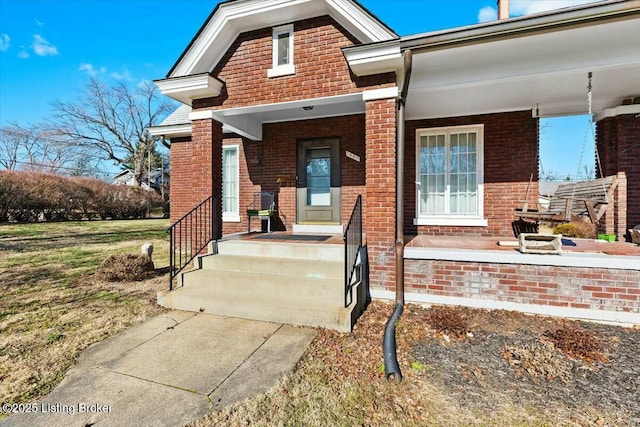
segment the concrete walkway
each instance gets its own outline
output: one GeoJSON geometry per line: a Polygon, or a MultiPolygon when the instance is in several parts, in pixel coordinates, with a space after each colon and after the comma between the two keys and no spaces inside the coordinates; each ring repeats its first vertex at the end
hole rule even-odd
{"type": "Polygon", "coordinates": [[[293,368],[316,333],[313,329],[187,312],[172,311],[153,318],[144,324],[134,327],[90,347],[82,353],[77,363],[65,376],[64,380],[45,398],[31,405],[32,413],[15,414],[0,422],[2,426],[181,426],[207,413],[212,408],[219,408],[267,390],[293,368]]]}

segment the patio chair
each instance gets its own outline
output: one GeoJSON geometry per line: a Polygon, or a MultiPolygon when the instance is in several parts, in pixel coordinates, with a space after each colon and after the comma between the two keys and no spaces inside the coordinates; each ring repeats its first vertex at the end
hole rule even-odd
{"type": "Polygon", "coordinates": [[[275,212],[275,197],[274,192],[263,191],[254,193],[253,202],[247,207],[248,229],[248,234],[251,234],[251,217],[257,217],[262,221],[267,221],[267,229],[268,233],[271,233],[271,218],[275,212]]]}

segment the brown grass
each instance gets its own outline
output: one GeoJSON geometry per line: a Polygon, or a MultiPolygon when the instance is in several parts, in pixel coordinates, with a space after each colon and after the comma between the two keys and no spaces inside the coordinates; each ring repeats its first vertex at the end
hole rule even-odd
{"type": "MultiPolygon", "coordinates": [[[[479,426],[573,426],[628,425],[628,419],[624,412],[598,410],[588,406],[549,402],[552,408],[542,412],[539,407],[523,405],[516,400],[509,389],[486,388],[479,397],[474,397],[474,388],[464,389],[468,400],[480,399],[491,403],[491,411],[475,409],[464,404],[443,381],[439,367],[418,361],[412,350],[416,344],[425,340],[432,340],[453,351],[473,344],[473,339],[445,341],[442,334],[483,331],[497,327],[508,336],[516,336],[520,327],[532,326],[536,333],[542,333],[549,324],[557,321],[514,313],[435,307],[427,309],[408,304],[397,325],[398,356],[404,378],[402,383],[396,385],[385,382],[381,346],[384,325],[393,309],[392,305],[374,300],[350,335],[321,329],[293,373],[266,393],[212,413],[191,423],[190,427],[221,426],[479,426]],[[465,319],[464,326],[458,319],[465,319]]],[[[544,383],[555,378],[564,379],[571,374],[570,365],[561,353],[548,343],[529,347],[514,345],[506,349],[503,356],[516,372],[511,371],[514,381],[519,381],[518,370],[544,383]]]]}
{"type": "Polygon", "coordinates": [[[168,221],[131,221],[59,223],[0,226],[0,274],[3,279],[0,285],[0,402],[29,402],[49,392],[62,378],[66,370],[71,366],[82,349],[127,327],[139,323],[162,310],[155,304],[155,293],[166,285],[166,275],[154,274],[141,282],[105,282],[94,275],[97,266],[110,255],[132,253],[139,253],[141,243],[152,242],[156,248],[155,263],[161,267],[167,264],[167,242],[165,230],[168,221]]]}

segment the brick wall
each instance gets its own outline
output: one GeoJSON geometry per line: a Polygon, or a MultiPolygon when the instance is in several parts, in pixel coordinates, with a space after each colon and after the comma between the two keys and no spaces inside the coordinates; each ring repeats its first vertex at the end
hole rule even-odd
{"type": "Polygon", "coordinates": [[[407,292],[431,294],[440,296],[469,298],[584,309],[619,311],[640,313],[640,271],[548,266],[499,264],[489,263],[419,260],[405,260],[405,287],[407,292]]]}
{"type": "MultiPolygon", "coordinates": [[[[341,48],[359,42],[329,16],[294,22],[294,62],[297,72],[293,75],[267,78],[267,70],[272,67],[272,28],[266,28],[240,34],[211,74],[225,82],[223,93],[219,97],[193,101],[193,110],[222,109],[346,94],[395,85],[395,75],[391,73],[376,76],[356,77],[351,73],[341,48]]],[[[348,218],[357,195],[364,193],[365,162],[364,135],[364,114],[343,117],[263,125],[263,142],[254,142],[232,135],[225,136],[224,144],[240,144],[240,223],[224,223],[224,234],[246,231],[247,219],[243,212],[251,201],[253,192],[263,190],[277,192],[279,214],[275,230],[290,230],[296,219],[295,205],[296,139],[335,137],[341,138],[342,184],[342,219],[348,218]],[[290,184],[282,188],[276,183],[276,175],[290,175],[290,184]],[[343,156],[346,149],[361,157],[360,164],[343,156]]],[[[201,151],[205,147],[193,146],[185,140],[178,140],[172,149],[172,219],[176,219],[195,205],[197,192],[193,192],[192,178],[196,175],[193,169],[198,169],[195,152],[201,151]]],[[[205,158],[204,166],[208,168],[211,162],[205,158]]],[[[194,143],[197,130],[194,124],[194,143]]]]}
{"type": "MultiPolygon", "coordinates": [[[[178,139],[174,140],[170,151],[172,183],[170,188],[171,206],[171,223],[175,222],[198,204],[213,194],[221,194],[222,128],[220,124],[210,119],[193,121],[191,138],[178,139]]],[[[218,197],[218,211],[221,215],[221,197],[218,197]]],[[[218,222],[221,226],[221,216],[218,222]]]]}
{"type": "Polygon", "coordinates": [[[534,181],[531,186],[529,201],[534,207],[538,197],[538,119],[532,118],[530,111],[515,112],[437,119],[408,121],[406,129],[405,214],[404,222],[406,234],[453,235],[460,234],[486,236],[513,236],[512,222],[518,218],[513,215],[515,207],[521,207],[524,199],[531,175],[534,181]],[[488,222],[488,227],[413,226],[413,221],[416,214],[416,129],[466,125],[484,124],[484,215],[488,222]]]}
{"type": "Polygon", "coordinates": [[[267,70],[272,67],[272,28],[267,28],[240,34],[211,74],[225,82],[225,92],[216,98],[193,101],[193,109],[228,108],[347,94],[380,87],[395,85],[395,75],[391,73],[377,76],[357,77],[351,74],[345,57],[340,48],[359,43],[329,16],[294,22],[294,62],[297,72],[293,75],[267,78],[267,70]]]}
{"type": "MultiPolygon", "coordinates": [[[[608,210],[605,216],[606,232],[617,234],[619,239],[623,239],[627,229],[640,224],[640,160],[640,119],[631,114],[603,119],[596,126],[597,137],[596,138],[604,176],[614,175],[620,172],[624,173],[626,177],[626,206],[617,205],[618,213],[613,213],[608,210]],[[612,217],[612,215],[621,217],[618,219],[612,217]]],[[[624,189],[620,188],[620,192],[624,189]]]]}
{"type": "Polygon", "coordinates": [[[395,233],[396,229],[395,216],[396,200],[395,196],[396,178],[396,137],[395,133],[396,109],[395,99],[385,99],[366,102],[366,195],[363,208],[364,223],[370,266],[370,287],[382,287],[391,290],[395,290],[395,233]]]}
{"type": "Polygon", "coordinates": [[[366,155],[364,146],[365,134],[365,124],[364,115],[351,115],[337,117],[311,120],[265,124],[263,131],[263,141],[255,142],[237,137],[227,137],[224,141],[225,145],[240,145],[239,155],[240,171],[240,209],[241,223],[224,223],[224,235],[247,230],[246,206],[252,202],[253,193],[257,191],[275,191],[278,203],[278,217],[271,226],[276,230],[290,230],[296,221],[296,143],[300,139],[335,137],[340,139],[342,195],[341,216],[343,223],[347,221],[358,194],[364,194],[365,184],[365,165],[366,155]],[[280,186],[276,181],[278,175],[287,175],[290,179],[289,185],[280,186]],[[345,157],[345,151],[349,151],[361,157],[360,163],[345,157]]]}

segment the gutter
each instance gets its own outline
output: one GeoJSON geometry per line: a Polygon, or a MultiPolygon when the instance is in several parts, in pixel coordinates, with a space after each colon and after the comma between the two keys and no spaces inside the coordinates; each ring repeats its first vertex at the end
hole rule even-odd
{"type": "Polygon", "coordinates": [[[534,33],[542,33],[561,30],[570,27],[577,27],[597,23],[638,18],[640,14],[640,0],[611,0],[607,2],[592,3],[568,8],[561,11],[553,11],[468,26],[402,37],[400,42],[402,49],[410,49],[416,52],[434,50],[460,45],[476,44],[492,40],[506,39],[524,36],[534,33]]]}
{"type": "Polygon", "coordinates": [[[404,302],[404,175],[405,127],[405,107],[412,67],[412,50],[404,50],[403,55],[404,64],[403,71],[404,76],[402,89],[397,101],[396,150],[396,221],[395,266],[396,305],[392,314],[386,323],[383,341],[383,354],[385,370],[387,381],[397,383],[402,382],[402,374],[397,359],[395,328],[397,322],[403,311],[404,302]]]}

